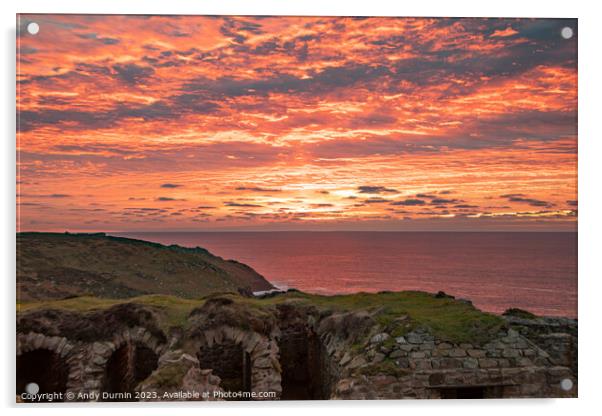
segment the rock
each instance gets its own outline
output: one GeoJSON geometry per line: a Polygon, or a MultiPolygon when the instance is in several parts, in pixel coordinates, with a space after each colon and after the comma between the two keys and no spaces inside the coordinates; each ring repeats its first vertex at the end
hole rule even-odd
{"type": "Polygon", "coordinates": [[[339,365],[344,366],[351,361],[352,357],[350,353],[348,352],[347,351],[339,362],[339,365]]]}
{"type": "Polygon", "coordinates": [[[469,349],[468,348],[467,353],[470,357],[477,358],[481,358],[486,357],[486,351],[478,349],[469,349]]]}
{"type": "Polygon", "coordinates": [[[452,369],[461,368],[462,366],[462,361],[458,359],[454,358],[451,358],[445,357],[440,359],[440,368],[443,369],[452,369]]]}
{"type": "Polygon", "coordinates": [[[536,351],[532,349],[528,348],[523,350],[523,356],[527,357],[531,357],[536,355],[536,351]]]}
{"type": "Polygon", "coordinates": [[[458,358],[467,356],[466,355],[466,351],[463,349],[458,348],[454,348],[449,351],[449,357],[458,358]]]}
{"type": "Polygon", "coordinates": [[[367,363],[365,359],[365,358],[360,355],[359,355],[355,357],[351,360],[351,362],[346,366],[351,369],[357,368],[363,366],[367,363]]]}
{"type": "Polygon", "coordinates": [[[409,368],[410,366],[409,360],[406,358],[401,358],[395,361],[399,368],[409,368]]]}
{"type": "Polygon", "coordinates": [[[515,349],[506,349],[502,351],[502,356],[506,358],[515,358],[519,356],[519,351],[515,349]]]}
{"type": "Polygon", "coordinates": [[[92,352],[97,355],[101,355],[103,356],[108,353],[111,349],[107,344],[98,342],[95,342],[92,346],[92,352]]]}
{"type": "Polygon", "coordinates": [[[464,368],[475,369],[479,367],[479,363],[477,359],[473,358],[465,358],[463,362],[463,366],[464,368]]]}
{"type": "Polygon", "coordinates": [[[395,358],[404,357],[408,355],[408,353],[404,351],[400,350],[395,350],[388,356],[391,358],[395,358]]]}
{"type": "Polygon", "coordinates": [[[385,355],[381,353],[376,353],[373,359],[372,358],[372,363],[375,364],[379,363],[385,360],[385,355]]]}
{"type": "Polygon", "coordinates": [[[426,359],[418,359],[416,360],[410,361],[410,367],[416,369],[414,370],[421,371],[428,370],[432,369],[431,362],[430,360],[426,359]]]}
{"type": "Polygon", "coordinates": [[[272,368],[272,362],[270,358],[268,357],[260,357],[254,361],[253,366],[254,366],[258,368],[272,368]]]}
{"type": "Polygon", "coordinates": [[[455,299],[455,297],[451,295],[449,295],[442,291],[440,291],[435,294],[435,298],[442,298],[455,299]]]}
{"type": "Polygon", "coordinates": [[[519,366],[532,366],[533,364],[533,363],[529,358],[525,357],[521,357],[517,359],[516,360],[516,364],[519,366]]]}
{"type": "Polygon", "coordinates": [[[340,381],[339,382],[337,386],[337,392],[340,393],[347,393],[352,391],[353,383],[353,381],[349,379],[344,379],[340,381]]]}
{"type": "Polygon", "coordinates": [[[480,368],[492,368],[497,367],[497,362],[495,359],[483,358],[482,358],[478,360],[480,368]]]}
{"type": "Polygon", "coordinates": [[[370,343],[374,344],[379,343],[381,343],[389,339],[390,337],[390,335],[386,333],[383,332],[375,335],[371,338],[370,343]]]}
{"type": "Polygon", "coordinates": [[[423,342],[422,336],[414,332],[411,332],[406,335],[406,337],[407,341],[412,344],[419,344],[423,342]]]}
{"type": "Polygon", "coordinates": [[[407,344],[407,342],[405,338],[406,337],[401,336],[396,338],[395,339],[396,343],[401,344],[407,344]]]}

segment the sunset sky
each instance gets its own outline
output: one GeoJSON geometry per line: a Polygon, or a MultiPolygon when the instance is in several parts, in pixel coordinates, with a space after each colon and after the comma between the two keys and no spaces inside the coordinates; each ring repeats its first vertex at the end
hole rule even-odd
{"type": "Polygon", "coordinates": [[[18,218],[20,231],[251,230],[577,230],[577,20],[546,19],[462,19],[396,18],[21,15],[18,24],[17,90],[18,218]],[[32,20],[41,25],[38,35],[29,35],[25,29],[32,20]],[[570,40],[561,37],[561,29],[568,26],[576,33],[570,40]]]}

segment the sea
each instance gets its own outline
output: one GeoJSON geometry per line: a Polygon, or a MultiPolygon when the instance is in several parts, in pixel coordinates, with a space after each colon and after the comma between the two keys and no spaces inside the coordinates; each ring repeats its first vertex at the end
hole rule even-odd
{"type": "Polygon", "coordinates": [[[167,244],[205,248],[215,255],[247,264],[276,286],[283,289],[294,288],[308,292],[327,295],[360,292],[419,290],[435,293],[441,291],[459,298],[469,299],[481,310],[500,313],[509,308],[521,308],[539,315],[577,317],[577,232],[372,232],[368,231],[292,232],[133,232],[112,234],[167,244]]]}

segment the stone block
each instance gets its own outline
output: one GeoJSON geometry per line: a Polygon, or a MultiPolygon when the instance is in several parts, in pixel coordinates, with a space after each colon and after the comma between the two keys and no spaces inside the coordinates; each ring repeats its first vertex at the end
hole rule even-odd
{"type": "Polygon", "coordinates": [[[507,358],[515,358],[520,356],[519,351],[516,349],[504,349],[502,352],[502,357],[507,358]]]}
{"type": "Polygon", "coordinates": [[[405,351],[397,349],[398,350],[394,350],[389,356],[391,358],[395,358],[404,357],[408,355],[409,354],[405,351]]]}
{"type": "Polygon", "coordinates": [[[449,356],[454,358],[465,357],[466,355],[466,351],[463,349],[458,348],[454,348],[449,351],[449,356]]]}
{"type": "Polygon", "coordinates": [[[498,366],[498,364],[497,360],[488,358],[480,358],[482,359],[478,359],[479,365],[482,368],[493,368],[498,366]]]}
{"type": "Polygon", "coordinates": [[[478,368],[479,364],[478,360],[474,358],[465,358],[463,361],[463,367],[466,368],[470,369],[474,369],[478,368]]]}
{"type": "Polygon", "coordinates": [[[477,358],[482,358],[486,357],[486,352],[485,350],[477,349],[469,349],[468,348],[467,353],[470,357],[477,358]]]}
{"type": "Polygon", "coordinates": [[[390,335],[386,333],[380,333],[373,336],[370,341],[372,344],[381,343],[389,339],[390,337],[390,335]]]}
{"type": "Polygon", "coordinates": [[[421,344],[423,341],[423,339],[421,335],[416,333],[411,332],[410,334],[409,332],[406,336],[407,341],[412,344],[421,344]]]}

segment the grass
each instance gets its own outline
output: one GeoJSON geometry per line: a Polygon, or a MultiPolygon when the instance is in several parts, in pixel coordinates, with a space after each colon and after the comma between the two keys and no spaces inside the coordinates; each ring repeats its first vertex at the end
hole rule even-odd
{"type": "Polygon", "coordinates": [[[259,301],[271,304],[293,299],[319,307],[339,311],[356,311],[363,310],[372,311],[377,322],[394,337],[400,336],[417,327],[425,327],[431,330],[433,334],[442,339],[457,343],[467,342],[480,343],[487,342],[504,324],[504,320],[499,316],[481,311],[469,304],[449,298],[436,298],[428,293],[416,291],[399,292],[359,293],[346,295],[326,296],[315,295],[298,292],[290,292],[283,296],[279,296],[259,301]],[[407,320],[398,320],[403,316],[408,316],[407,320]]]}
{"type": "Polygon", "coordinates": [[[202,305],[204,301],[200,299],[195,299],[179,298],[175,296],[167,295],[145,295],[126,299],[108,299],[89,296],[76,297],[62,300],[36,301],[17,303],[17,313],[22,313],[30,310],[48,308],[68,310],[82,313],[105,309],[118,304],[129,303],[136,303],[147,306],[153,307],[162,311],[164,318],[163,326],[168,327],[175,327],[184,325],[191,311],[196,307],[202,305]]]}
{"type": "Polygon", "coordinates": [[[18,295],[20,300],[62,299],[72,296],[83,296],[89,294],[102,298],[115,299],[120,298],[124,299],[147,294],[162,294],[194,299],[221,291],[236,291],[240,288],[249,288],[253,290],[267,290],[272,288],[271,284],[249,267],[240,263],[222,259],[201,248],[186,248],[173,245],[167,246],[146,241],[95,234],[17,233],[17,269],[18,295]]]}
{"type": "MultiPolygon", "coordinates": [[[[264,299],[254,298],[246,298],[236,294],[223,294],[218,296],[228,297],[241,306],[245,305],[254,309],[249,311],[250,315],[255,312],[268,313],[275,305],[285,302],[293,302],[335,312],[360,311],[364,310],[372,313],[375,320],[382,328],[394,337],[400,336],[417,327],[427,328],[438,338],[456,343],[468,342],[478,344],[485,343],[496,335],[505,322],[500,316],[480,311],[469,304],[448,298],[436,298],[431,294],[415,291],[371,293],[360,293],[345,295],[323,296],[294,291],[264,299]]],[[[104,299],[87,296],[55,301],[24,302],[17,305],[17,312],[23,312],[37,308],[57,308],[84,312],[106,308],[119,303],[133,302],[154,307],[164,311],[168,326],[183,326],[190,312],[204,303],[203,299],[186,299],[168,295],[146,295],[127,299],[104,299]]]]}

